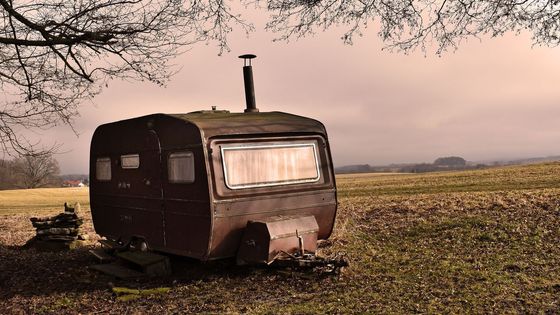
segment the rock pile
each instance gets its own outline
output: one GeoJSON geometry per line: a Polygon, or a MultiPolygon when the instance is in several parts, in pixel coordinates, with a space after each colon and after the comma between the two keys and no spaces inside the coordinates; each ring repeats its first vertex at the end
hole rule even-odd
{"type": "Polygon", "coordinates": [[[83,219],[79,217],[77,213],[80,207],[79,203],[76,203],[74,207],[70,207],[66,202],[64,205],[64,212],[54,216],[40,218],[34,217],[30,219],[34,228],[36,229],[36,236],[27,244],[29,245],[33,244],[46,249],[67,249],[76,247],[76,241],[86,239],[86,237],[80,233],[80,227],[83,223],[83,219]]]}

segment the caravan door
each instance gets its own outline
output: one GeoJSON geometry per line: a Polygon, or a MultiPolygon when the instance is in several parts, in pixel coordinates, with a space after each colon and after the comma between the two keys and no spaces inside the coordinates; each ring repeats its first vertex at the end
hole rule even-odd
{"type": "Polygon", "coordinates": [[[158,136],[154,130],[144,130],[140,131],[127,128],[116,137],[107,141],[100,140],[95,147],[99,149],[92,158],[96,159],[92,164],[95,176],[92,180],[90,189],[92,213],[96,230],[100,234],[126,243],[135,238],[142,238],[152,247],[159,247],[164,245],[164,231],[162,199],[161,150],[158,136]]]}

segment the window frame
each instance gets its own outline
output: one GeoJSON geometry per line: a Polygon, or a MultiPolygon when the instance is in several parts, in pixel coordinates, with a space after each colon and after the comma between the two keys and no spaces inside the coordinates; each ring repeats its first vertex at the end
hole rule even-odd
{"type": "Polygon", "coordinates": [[[174,184],[191,184],[195,182],[196,180],[196,172],[195,157],[193,151],[190,151],[186,150],[184,151],[180,151],[170,152],[167,157],[167,179],[169,183],[174,184]],[[192,172],[192,179],[180,180],[172,180],[170,174],[171,176],[171,165],[170,160],[173,158],[177,158],[173,156],[175,155],[177,156],[184,155],[191,158],[192,172]]]}
{"type": "Polygon", "coordinates": [[[220,145],[221,161],[224,183],[228,189],[235,190],[270,187],[285,186],[310,183],[315,183],[320,182],[322,170],[320,166],[319,157],[316,140],[308,140],[308,142],[292,143],[280,143],[262,144],[246,143],[246,145],[240,145],[240,143],[236,143],[235,145],[220,145]],[[239,150],[271,148],[290,148],[293,147],[312,147],[313,151],[315,170],[317,175],[315,178],[301,179],[288,180],[272,182],[235,185],[230,185],[228,178],[228,172],[225,159],[225,151],[232,150],[239,150]]]}

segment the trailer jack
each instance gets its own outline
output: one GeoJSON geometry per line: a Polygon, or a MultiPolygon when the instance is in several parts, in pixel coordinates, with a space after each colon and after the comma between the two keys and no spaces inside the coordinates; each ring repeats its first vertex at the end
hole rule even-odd
{"type": "Polygon", "coordinates": [[[275,267],[288,268],[292,268],[300,270],[308,270],[310,269],[321,274],[338,274],[343,267],[348,267],[349,265],[347,258],[343,253],[340,253],[331,258],[318,256],[314,254],[308,253],[301,255],[300,252],[292,254],[282,251],[278,255],[269,265],[275,267]]]}

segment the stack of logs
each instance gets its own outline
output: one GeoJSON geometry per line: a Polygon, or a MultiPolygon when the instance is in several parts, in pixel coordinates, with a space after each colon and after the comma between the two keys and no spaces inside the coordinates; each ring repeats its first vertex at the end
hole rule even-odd
{"type": "Polygon", "coordinates": [[[69,247],[74,242],[78,240],[84,240],[87,238],[80,233],[80,227],[83,223],[83,219],[78,217],[77,212],[80,206],[78,202],[74,207],[69,207],[65,202],[64,207],[65,211],[55,216],[39,218],[34,217],[30,219],[34,228],[36,229],[36,235],[34,238],[34,243],[44,243],[46,242],[54,244],[55,242],[62,247],[69,247]]]}

